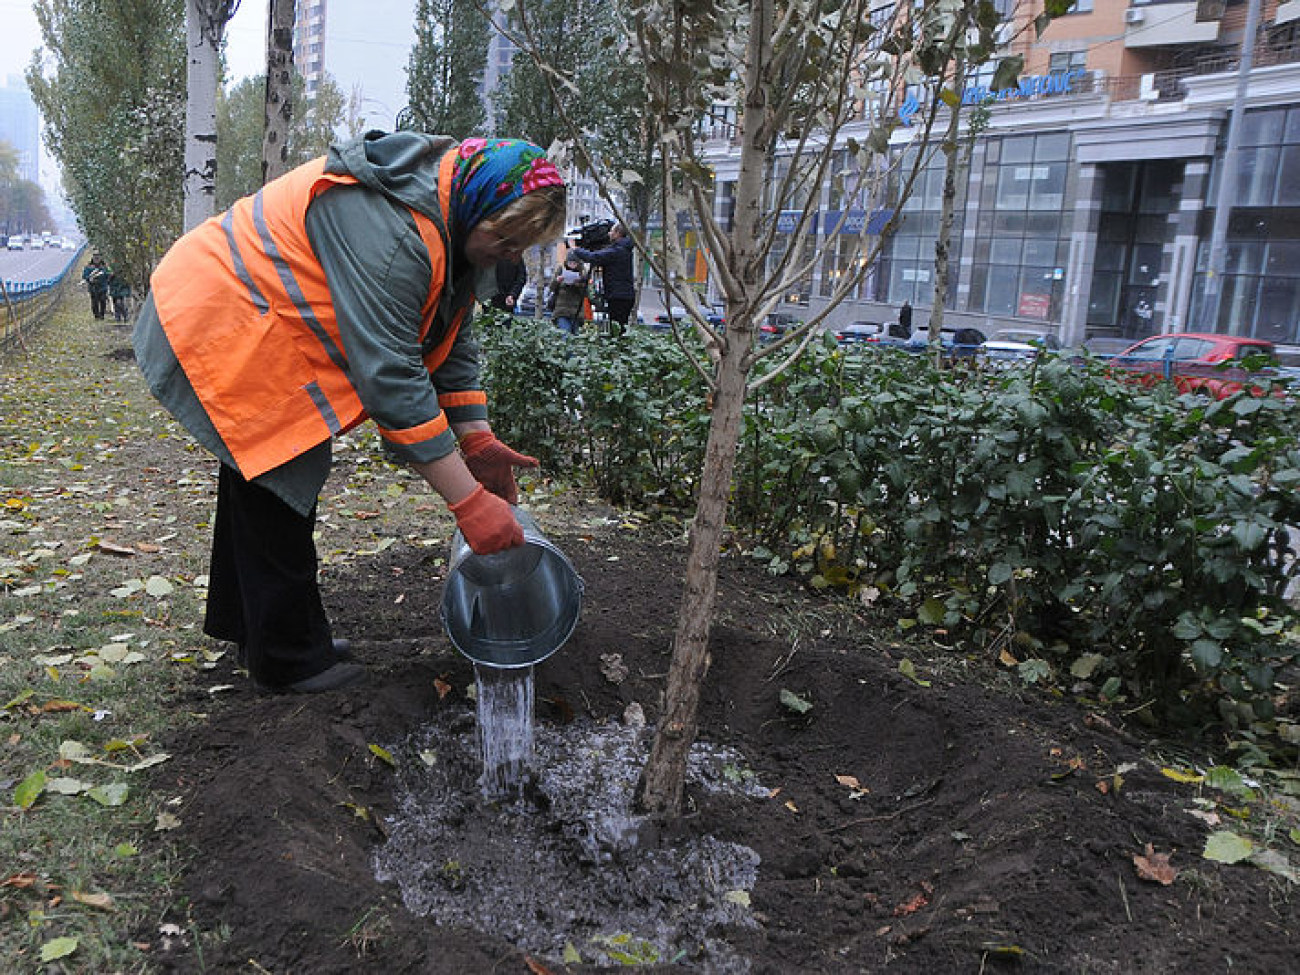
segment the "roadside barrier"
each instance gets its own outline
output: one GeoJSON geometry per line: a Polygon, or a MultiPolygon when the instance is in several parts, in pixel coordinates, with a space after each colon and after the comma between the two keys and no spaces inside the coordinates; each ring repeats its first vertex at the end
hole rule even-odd
{"type": "Polygon", "coordinates": [[[72,270],[78,265],[84,246],[73,254],[61,273],[55,277],[28,281],[12,281],[0,279],[0,354],[7,354],[13,346],[23,347],[26,334],[41,325],[61,299],[73,278],[72,270]]]}

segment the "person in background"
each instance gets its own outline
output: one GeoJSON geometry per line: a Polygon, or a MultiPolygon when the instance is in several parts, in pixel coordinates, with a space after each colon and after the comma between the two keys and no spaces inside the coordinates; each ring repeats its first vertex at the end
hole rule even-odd
{"type": "Polygon", "coordinates": [[[587,295],[589,275],[581,260],[570,251],[561,267],[557,271],[552,282],[554,294],[553,318],[556,326],[569,335],[579,334],[583,320],[584,305],[587,295]]]}
{"type": "Polygon", "coordinates": [[[126,323],[129,317],[129,304],[132,294],[132,290],[129,283],[124,276],[113,270],[110,275],[107,287],[108,296],[112,302],[115,322],[126,323]]]}
{"type": "Polygon", "coordinates": [[[152,392],[190,433],[220,460],[204,633],[234,643],[259,691],[313,693],[348,686],[365,678],[345,641],[334,641],[317,582],[317,554],[313,538],[318,496],[330,471],[332,438],[373,418],[390,458],[407,464],[445,500],[471,550],[483,555],[523,544],[524,534],[510,506],[518,501],[514,469],[538,465],[494,437],[479,376],[479,349],[468,317],[499,261],[517,261],[525,248],[559,238],[564,226],[565,188],[560,175],[538,146],[515,139],[464,140],[404,131],[372,133],[332,146],[327,155],[296,168],[182,237],[161,260],[134,329],[134,351],[152,392]]]}
{"type": "Polygon", "coordinates": [[[513,317],[518,307],[518,301],[527,282],[527,270],[525,262],[521,258],[513,261],[501,261],[496,266],[496,292],[491,301],[492,307],[505,311],[513,317]]]}
{"type": "Polygon", "coordinates": [[[899,311],[898,318],[898,324],[899,328],[897,333],[891,333],[898,337],[907,338],[911,337],[913,310],[909,300],[905,300],[899,311]]]}
{"type": "Polygon", "coordinates": [[[633,269],[633,243],[622,224],[615,224],[610,230],[608,243],[601,248],[588,250],[580,247],[573,248],[572,253],[580,260],[602,268],[603,291],[612,336],[619,337],[624,333],[636,301],[636,290],[633,269]]]}
{"type": "Polygon", "coordinates": [[[95,319],[104,320],[107,309],[109,280],[112,273],[103,258],[100,252],[96,250],[92,254],[90,261],[83,270],[82,280],[86,283],[90,297],[92,313],[95,319]]]}

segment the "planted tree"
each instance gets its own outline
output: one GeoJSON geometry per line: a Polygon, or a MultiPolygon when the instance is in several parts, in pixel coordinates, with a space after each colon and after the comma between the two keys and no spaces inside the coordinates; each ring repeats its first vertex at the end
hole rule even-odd
{"type": "MultiPolygon", "coordinates": [[[[744,404],[749,393],[794,363],[819,333],[828,312],[856,288],[882,244],[866,219],[850,248],[852,252],[824,310],[768,345],[756,341],[757,328],[790,290],[809,277],[828,246],[841,246],[850,209],[844,208],[835,227],[815,227],[821,192],[839,150],[855,159],[844,196],[859,208],[883,207],[882,178],[891,170],[890,138],[896,127],[893,106],[909,86],[918,92],[921,106],[911,143],[924,150],[944,101],[960,100],[960,93],[942,94],[958,58],[975,65],[993,57],[998,13],[989,0],[934,0],[883,8],[870,0],[742,0],[685,5],[652,0],[627,0],[625,49],[639,58],[655,132],[662,183],[660,222],[668,231],[687,224],[699,235],[710,273],[726,299],[726,330],[711,325],[700,297],[688,283],[687,255],[678,234],[665,231],[661,244],[649,249],[644,235],[633,235],[664,282],[674,304],[686,308],[700,343],[680,343],[705,384],[710,423],[695,514],[691,522],[684,593],[676,625],[665,702],[639,792],[640,805],[649,812],[675,816],[680,809],[688,751],[696,735],[699,692],[709,665],[708,643],[721,547],[744,404]],[[717,187],[704,132],[710,119],[718,120],[739,157],[734,184],[728,187],[731,219],[716,216],[717,187]]],[[[528,2],[518,4],[521,42],[551,88],[557,115],[570,124],[574,82],[551,64],[529,30],[528,2]]],[[[592,150],[579,126],[566,124],[575,152],[600,179],[606,199],[621,214],[624,186],[592,150]]],[[[897,174],[897,195],[887,201],[897,214],[928,155],[917,150],[910,171],[897,174]]]]}

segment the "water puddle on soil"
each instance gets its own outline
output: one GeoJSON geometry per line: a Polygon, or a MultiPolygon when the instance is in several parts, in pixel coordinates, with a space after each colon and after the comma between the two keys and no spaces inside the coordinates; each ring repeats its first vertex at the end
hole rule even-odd
{"type": "MultiPolygon", "coordinates": [[[[375,872],[379,881],[399,885],[406,908],[439,924],[468,926],[505,939],[528,953],[553,961],[608,965],[675,963],[694,970],[727,975],[748,971],[748,963],[730,951],[726,932],[755,925],[748,907],[749,893],[757,879],[758,855],[750,848],[702,835],[670,847],[640,841],[647,821],[631,812],[632,795],[649,751],[650,732],[643,728],[579,721],[560,728],[542,725],[532,729],[532,768],[522,767],[523,746],[506,748],[497,766],[506,768],[505,779],[487,778],[480,753],[481,731],[472,713],[463,713],[421,729],[393,749],[398,768],[397,813],[385,824],[389,839],[375,854],[375,872]]],[[[699,742],[691,752],[689,778],[704,788],[767,798],[737,752],[699,742]]],[[[510,713],[532,688],[488,686],[510,713]]]]}

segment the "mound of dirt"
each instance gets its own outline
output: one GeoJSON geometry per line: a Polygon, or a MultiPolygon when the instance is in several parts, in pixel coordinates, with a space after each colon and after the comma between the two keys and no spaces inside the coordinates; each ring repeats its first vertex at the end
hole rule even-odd
{"type": "MultiPolygon", "coordinates": [[[[443,906],[422,917],[407,907],[398,884],[376,880],[376,862],[419,779],[416,755],[445,753],[474,721],[473,667],[451,649],[437,622],[442,562],[398,543],[371,560],[328,571],[323,586],[337,634],[351,638],[371,677],[365,687],[310,697],[257,697],[230,660],[203,677],[185,704],[209,719],[168,745],[175,758],[159,768],[155,786],[179,797],[180,840],[194,855],[184,880],[191,915],[175,919],[191,932],[160,959],[173,971],[308,973],[401,972],[441,973],[597,971],[617,938],[650,970],[793,972],[1125,972],[1220,971],[1277,973],[1294,967],[1298,913],[1277,878],[1248,865],[1225,867],[1201,859],[1206,826],[1187,813],[1193,794],[1143,757],[1140,741],[1067,703],[1053,704],[916,662],[919,680],[901,674],[890,621],[855,618],[739,560],[724,560],[702,715],[702,741],[736,754],[761,789],[715,789],[693,781],[683,819],[662,830],[644,830],[628,857],[660,855],[704,839],[757,854],[756,877],[730,913],[688,928],[690,944],[656,944],[653,933],[601,927],[600,890],[616,891],[606,859],[579,855],[541,872],[527,843],[517,848],[517,883],[534,889],[584,887],[586,907],[546,940],[574,952],[541,952],[506,935],[566,916],[474,917],[446,906],[476,884],[475,870],[501,856],[485,847],[511,826],[508,811],[484,803],[463,775],[457,811],[438,814],[451,832],[426,870],[443,906]],[[1133,862],[1148,846],[1180,872],[1171,886],[1141,877],[1133,862]],[[803,714],[782,702],[783,691],[811,705],[803,714]]],[[[681,541],[623,530],[614,521],[605,529],[565,535],[563,526],[543,526],[585,579],[583,617],[570,643],[535,669],[538,734],[554,741],[601,724],[620,727],[629,705],[639,704],[652,724],[658,712],[682,574],[681,541]]]]}

